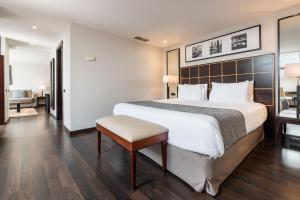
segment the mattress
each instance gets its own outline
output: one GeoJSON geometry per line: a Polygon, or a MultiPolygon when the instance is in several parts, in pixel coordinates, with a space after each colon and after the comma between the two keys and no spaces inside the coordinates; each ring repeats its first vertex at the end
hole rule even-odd
{"type": "MultiPolygon", "coordinates": [[[[129,103],[120,103],[115,106],[113,112],[116,115],[127,115],[162,125],[169,129],[168,142],[170,144],[183,149],[209,156],[213,158],[219,157],[223,155],[225,151],[223,140],[217,120],[211,116],[206,115],[167,110],[131,104],[129,103]]],[[[169,99],[167,100],[160,100],[157,102],[166,103],[170,103],[195,106],[203,107],[222,108],[233,109],[241,112],[245,119],[246,131],[249,133],[262,125],[267,117],[267,110],[264,104],[256,103],[244,103],[240,104],[234,103],[220,103],[205,101],[195,101],[175,99],[169,99]]]]}

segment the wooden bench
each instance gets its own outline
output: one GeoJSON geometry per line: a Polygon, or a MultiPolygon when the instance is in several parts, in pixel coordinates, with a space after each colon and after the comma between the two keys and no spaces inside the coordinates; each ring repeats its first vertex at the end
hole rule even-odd
{"type": "Polygon", "coordinates": [[[167,147],[168,129],[160,125],[149,122],[139,119],[127,116],[121,115],[115,115],[113,116],[109,116],[96,120],[96,127],[98,131],[98,153],[101,154],[101,133],[105,135],[129,151],[130,155],[131,171],[131,184],[133,191],[136,186],[136,151],[150,146],[161,142],[162,156],[162,166],[165,173],[167,166],[167,147]]]}

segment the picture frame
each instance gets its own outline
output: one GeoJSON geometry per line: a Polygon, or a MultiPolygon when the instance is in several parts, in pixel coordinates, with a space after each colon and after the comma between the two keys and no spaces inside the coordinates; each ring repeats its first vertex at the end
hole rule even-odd
{"type": "Polygon", "coordinates": [[[252,27],[251,27],[223,35],[206,40],[199,42],[191,44],[185,46],[185,63],[213,58],[236,54],[253,51],[261,49],[261,25],[257,25],[252,27]]]}

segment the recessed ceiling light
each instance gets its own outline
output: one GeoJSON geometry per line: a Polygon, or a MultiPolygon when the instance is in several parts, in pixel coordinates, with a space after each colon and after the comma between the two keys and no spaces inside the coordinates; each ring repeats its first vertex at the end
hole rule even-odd
{"type": "Polygon", "coordinates": [[[32,25],[32,29],[36,30],[38,27],[34,25],[33,27],[32,25]]]}
{"type": "Polygon", "coordinates": [[[163,43],[166,44],[169,42],[166,40],[164,40],[163,43]]]}

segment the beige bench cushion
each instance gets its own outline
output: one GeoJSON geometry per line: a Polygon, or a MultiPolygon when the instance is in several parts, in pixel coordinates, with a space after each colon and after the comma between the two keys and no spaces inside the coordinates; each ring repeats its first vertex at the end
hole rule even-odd
{"type": "Polygon", "coordinates": [[[168,129],[160,125],[149,122],[139,119],[127,116],[121,115],[116,115],[112,116],[109,116],[101,118],[96,121],[96,123],[105,128],[129,142],[133,142],[137,141],[157,135],[167,132],[168,132],[168,129]]]}

